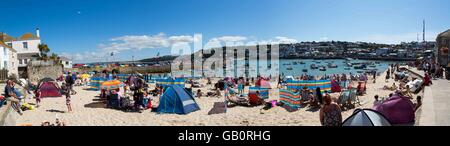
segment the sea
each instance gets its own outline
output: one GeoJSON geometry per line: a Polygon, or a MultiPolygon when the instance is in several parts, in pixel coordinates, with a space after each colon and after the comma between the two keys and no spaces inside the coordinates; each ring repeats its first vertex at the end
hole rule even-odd
{"type": "MultiPolygon", "coordinates": [[[[375,71],[379,73],[386,71],[390,64],[401,63],[404,62],[392,61],[357,60],[349,59],[350,60],[342,59],[326,59],[322,60],[306,59],[280,59],[278,63],[278,70],[276,70],[280,75],[287,76],[299,76],[307,74],[307,75],[320,76],[336,74],[362,74],[360,73],[375,71]],[[317,69],[311,69],[311,64],[315,64],[317,66],[323,66],[327,69],[323,71],[317,69]],[[355,69],[354,66],[359,66],[362,62],[368,64],[366,68],[362,69],[355,69]],[[327,64],[332,64],[338,66],[335,68],[330,68],[327,64]],[[346,63],[355,64],[357,65],[349,66],[346,63]]],[[[226,74],[227,77],[244,77],[245,73],[244,68],[236,68],[238,73],[234,73],[234,69],[226,69],[231,74],[226,74]]],[[[206,76],[213,77],[223,77],[223,68],[217,68],[215,69],[203,69],[207,72],[213,73],[206,76]]],[[[176,72],[172,72],[172,75],[179,76],[183,74],[185,76],[190,76],[192,72],[188,71],[178,71],[176,72]]],[[[200,70],[193,70],[197,76],[200,76],[202,71],[200,70]]],[[[251,66],[256,66],[256,60],[251,60],[250,62],[251,66]]],[[[257,74],[258,70],[252,69],[248,71],[257,74]]],[[[261,69],[261,63],[260,65],[261,69]]]]}

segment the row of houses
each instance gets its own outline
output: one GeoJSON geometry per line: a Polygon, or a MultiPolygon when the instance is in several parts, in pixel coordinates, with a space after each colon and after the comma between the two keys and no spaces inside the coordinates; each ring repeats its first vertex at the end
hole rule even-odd
{"type": "MultiPolygon", "coordinates": [[[[8,71],[8,76],[15,75],[19,76],[23,74],[27,69],[27,65],[30,61],[34,60],[39,53],[40,52],[38,47],[41,42],[40,32],[39,28],[36,28],[35,33],[26,33],[18,37],[11,36],[4,32],[0,32],[0,69],[8,71]]],[[[71,63],[69,59],[65,58],[60,58],[63,60],[63,64],[69,67],[71,63]]]]}

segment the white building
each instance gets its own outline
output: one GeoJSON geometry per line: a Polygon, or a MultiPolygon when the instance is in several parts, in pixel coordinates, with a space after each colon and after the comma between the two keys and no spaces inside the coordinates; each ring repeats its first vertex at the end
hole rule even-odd
{"type": "Polygon", "coordinates": [[[0,39],[0,61],[1,61],[0,65],[0,69],[4,69],[8,70],[8,75],[12,75],[13,74],[18,75],[17,60],[17,54],[16,50],[11,47],[7,45],[2,41],[0,39]]]}
{"type": "MultiPolygon", "coordinates": [[[[2,65],[5,65],[4,61],[8,62],[6,64],[7,65],[11,66],[11,70],[8,70],[12,73],[16,73],[26,70],[27,63],[31,61],[35,56],[39,54],[39,49],[38,47],[41,42],[40,37],[40,33],[39,28],[37,28],[35,34],[31,33],[26,33],[21,36],[17,38],[12,37],[10,36],[5,33],[1,33],[0,36],[0,41],[10,48],[12,53],[6,55],[6,56],[10,55],[9,56],[10,59],[6,60],[2,59],[2,65]]],[[[3,49],[2,48],[1,52],[3,56],[5,56],[3,49]]]]}
{"type": "Polygon", "coordinates": [[[61,64],[62,64],[64,68],[72,68],[72,61],[69,59],[65,57],[59,57],[60,61],[61,59],[61,64]]]}

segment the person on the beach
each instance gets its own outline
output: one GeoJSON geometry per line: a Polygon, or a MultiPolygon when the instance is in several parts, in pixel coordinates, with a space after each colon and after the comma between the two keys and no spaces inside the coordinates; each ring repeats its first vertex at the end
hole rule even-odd
{"type": "Polygon", "coordinates": [[[375,95],[374,98],[375,99],[373,105],[375,106],[381,104],[381,102],[383,101],[379,100],[379,96],[377,95],[375,95]]]}
{"type": "Polygon", "coordinates": [[[134,106],[135,110],[139,112],[140,113],[142,112],[141,109],[142,102],[144,94],[144,83],[143,79],[139,78],[138,77],[136,84],[134,86],[134,106]]]}
{"type": "Polygon", "coordinates": [[[416,98],[417,102],[417,103],[414,104],[415,110],[416,111],[422,104],[422,97],[421,96],[417,96],[417,100],[416,98]]]}
{"type": "Polygon", "coordinates": [[[319,104],[323,104],[323,96],[321,90],[321,88],[319,87],[316,88],[316,93],[317,99],[319,102],[319,104]]]}
{"type": "Polygon", "coordinates": [[[148,93],[149,92],[144,92],[143,102],[142,105],[144,108],[145,109],[147,109],[152,108],[151,99],[148,93]]]}
{"type": "Polygon", "coordinates": [[[199,97],[203,96],[203,94],[201,90],[202,89],[198,89],[196,95],[196,97],[201,98],[199,97]]]}
{"type": "Polygon", "coordinates": [[[71,101],[70,87],[71,86],[65,83],[63,83],[61,87],[61,94],[65,96],[66,98],[66,105],[68,109],[68,112],[72,112],[71,101]]]}
{"type": "Polygon", "coordinates": [[[340,107],[336,103],[332,102],[331,97],[328,93],[324,98],[324,103],[325,103],[321,109],[320,110],[320,121],[323,127],[324,126],[341,126],[342,124],[342,116],[340,107]]]}
{"type": "Polygon", "coordinates": [[[76,93],[73,89],[73,86],[75,82],[75,79],[73,77],[71,72],[69,71],[65,79],[65,82],[67,86],[69,86],[71,92],[76,93]]]}
{"type": "Polygon", "coordinates": [[[389,68],[386,74],[386,80],[384,81],[389,82],[389,80],[391,77],[391,73],[389,72],[389,68]]]}
{"type": "Polygon", "coordinates": [[[4,92],[6,100],[12,102],[12,106],[14,110],[15,110],[21,115],[23,114],[21,109],[20,102],[21,97],[19,97],[16,93],[14,86],[15,83],[11,80],[7,80],[7,85],[5,87],[4,92]]]}
{"type": "Polygon", "coordinates": [[[375,70],[373,73],[373,83],[376,83],[376,76],[377,72],[375,70]]]}
{"type": "Polygon", "coordinates": [[[406,85],[406,88],[405,88],[401,91],[402,95],[403,95],[412,99],[413,95],[411,94],[410,87],[409,85],[406,85]]]}
{"type": "Polygon", "coordinates": [[[238,83],[239,81],[238,86],[238,94],[243,94],[244,86],[244,81],[241,79],[239,79],[238,83]]]}

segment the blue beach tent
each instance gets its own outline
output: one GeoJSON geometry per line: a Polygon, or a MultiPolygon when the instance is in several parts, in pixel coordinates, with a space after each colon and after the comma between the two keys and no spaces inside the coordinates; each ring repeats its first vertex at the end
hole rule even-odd
{"type": "Polygon", "coordinates": [[[183,114],[187,114],[189,113],[200,109],[196,102],[195,101],[193,96],[185,89],[179,86],[175,85],[169,85],[165,90],[163,94],[160,98],[160,102],[157,111],[159,113],[170,113],[183,114]]]}

